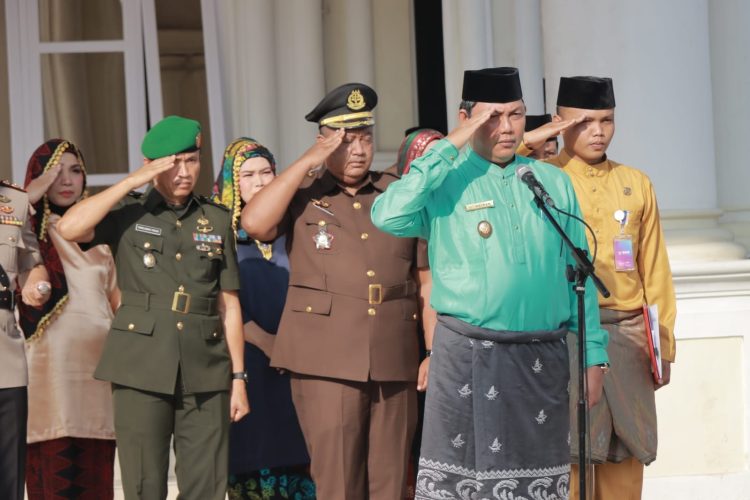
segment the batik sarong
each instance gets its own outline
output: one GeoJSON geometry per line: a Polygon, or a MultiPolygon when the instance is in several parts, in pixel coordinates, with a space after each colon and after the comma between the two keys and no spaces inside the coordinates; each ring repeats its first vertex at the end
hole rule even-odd
{"type": "MultiPolygon", "coordinates": [[[[601,324],[609,333],[608,355],[610,362],[610,372],[604,376],[604,388],[601,401],[589,411],[591,459],[594,463],[619,462],[633,456],[645,465],[655,461],[657,446],[657,425],[653,378],[651,373],[644,319],[641,310],[629,312],[600,309],[601,324]]],[[[571,425],[571,436],[577,436],[577,353],[575,341],[569,338],[571,371],[571,399],[570,403],[571,425]]],[[[571,449],[573,463],[578,461],[578,437],[574,437],[571,449]]]]}
{"type": "Polygon", "coordinates": [[[416,499],[473,499],[556,500],[567,499],[570,466],[568,394],[569,371],[565,329],[527,332],[495,331],[477,327],[448,316],[440,316],[434,337],[417,484],[416,499]]]}

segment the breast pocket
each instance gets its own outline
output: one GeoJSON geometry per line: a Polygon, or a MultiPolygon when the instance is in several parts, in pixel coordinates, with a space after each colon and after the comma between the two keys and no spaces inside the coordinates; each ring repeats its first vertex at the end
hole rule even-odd
{"type": "Polygon", "coordinates": [[[18,273],[18,253],[22,245],[20,228],[15,226],[0,226],[0,263],[7,273],[18,273]]]}
{"type": "Polygon", "coordinates": [[[132,244],[138,257],[142,264],[142,268],[145,272],[154,273],[161,272],[160,265],[160,261],[163,257],[163,238],[160,236],[141,233],[135,233],[132,240],[132,244]]]}
{"type": "Polygon", "coordinates": [[[197,263],[189,268],[189,274],[193,280],[203,282],[211,282],[217,280],[220,271],[223,265],[225,257],[222,246],[212,245],[208,245],[211,250],[203,251],[198,251],[197,263]]]}
{"type": "Polygon", "coordinates": [[[304,244],[309,244],[315,249],[317,253],[327,255],[334,255],[339,253],[340,246],[342,243],[340,236],[342,235],[342,228],[340,222],[334,218],[323,215],[320,218],[308,217],[302,222],[305,227],[305,232],[307,240],[304,244]]]}

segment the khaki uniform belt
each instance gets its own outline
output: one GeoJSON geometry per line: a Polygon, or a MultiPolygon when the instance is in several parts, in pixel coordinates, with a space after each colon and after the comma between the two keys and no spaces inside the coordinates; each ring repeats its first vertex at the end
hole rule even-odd
{"type": "Polygon", "coordinates": [[[194,314],[213,315],[217,314],[217,299],[213,298],[193,296],[187,293],[180,292],[176,292],[172,295],[159,295],[147,293],[135,292],[123,290],[121,293],[121,301],[122,305],[142,308],[147,311],[152,308],[172,311],[185,314],[194,314]]]}

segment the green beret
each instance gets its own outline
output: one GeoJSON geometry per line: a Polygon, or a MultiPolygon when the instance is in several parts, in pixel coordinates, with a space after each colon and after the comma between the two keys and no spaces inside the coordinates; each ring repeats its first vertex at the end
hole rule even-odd
{"type": "Polygon", "coordinates": [[[154,159],[199,149],[201,145],[201,127],[199,122],[194,120],[173,115],[166,117],[154,125],[148,132],[142,142],[141,150],[144,156],[149,159],[154,159]]]}

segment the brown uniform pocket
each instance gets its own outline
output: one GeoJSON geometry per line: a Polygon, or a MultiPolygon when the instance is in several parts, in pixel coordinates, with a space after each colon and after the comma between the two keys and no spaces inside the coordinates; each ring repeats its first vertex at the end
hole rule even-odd
{"type": "Polygon", "coordinates": [[[287,302],[293,311],[313,314],[326,315],[330,315],[332,304],[332,297],[329,293],[316,290],[290,287],[287,298],[287,302]]]}

